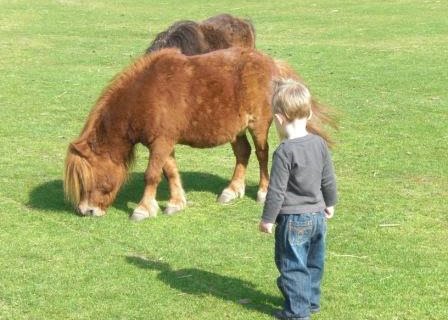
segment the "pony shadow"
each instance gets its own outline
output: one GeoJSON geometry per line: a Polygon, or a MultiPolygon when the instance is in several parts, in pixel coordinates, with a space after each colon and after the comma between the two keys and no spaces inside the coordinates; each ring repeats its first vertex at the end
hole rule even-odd
{"type": "Polygon", "coordinates": [[[270,315],[281,307],[282,301],[280,297],[272,296],[264,293],[257,289],[253,283],[233,277],[225,276],[195,268],[190,268],[173,270],[169,264],[161,261],[156,261],[137,256],[126,256],[127,262],[143,269],[159,271],[157,278],[172,288],[184,293],[199,296],[210,295],[220,299],[232,302],[239,304],[248,309],[253,310],[270,315]]]}
{"type": "MultiPolygon", "coordinates": [[[[73,208],[68,202],[64,201],[63,184],[62,180],[53,180],[44,183],[34,188],[30,193],[27,205],[33,208],[46,211],[60,211],[73,213],[73,208]]],[[[186,171],[187,172],[180,172],[184,188],[188,194],[189,191],[209,192],[211,197],[217,197],[224,188],[228,185],[229,181],[217,175],[202,172],[186,171]]],[[[132,173],[129,178],[128,182],[123,185],[112,205],[116,209],[127,212],[131,210],[129,203],[138,203],[143,193],[144,187],[144,173],[132,173]]],[[[157,201],[167,201],[169,198],[169,189],[166,179],[163,179],[158,187],[157,196],[157,201]]],[[[257,186],[246,186],[246,193],[249,197],[256,200],[257,186]]]]}
{"type": "Polygon", "coordinates": [[[27,204],[27,206],[37,209],[47,211],[62,211],[68,213],[73,213],[73,207],[68,203],[64,199],[63,184],[62,180],[53,180],[44,183],[38,186],[31,190],[27,204]]]}
{"type": "MultiPolygon", "coordinates": [[[[190,171],[185,171],[180,173],[184,189],[187,193],[192,191],[203,192],[208,192],[212,198],[218,197],[222,190],[227,187],[229,180],[223,178],[217,175],[202,172],[190,171]]],[[[121,189],[117,197],[112,206],[123,211],[130,211],[129,203],[138,203],[142,195],[144,188],[144,173],[132,173],[128,181],[121,189]]],[[[166,179],[164,178],[157,188],[157,201],[165,201],[169,200],[169,188],[166,179]]],[[[246,195],[256,201],[256,195],[258,190],[258,186],[251,186],[246,186],[246,195]]]]}

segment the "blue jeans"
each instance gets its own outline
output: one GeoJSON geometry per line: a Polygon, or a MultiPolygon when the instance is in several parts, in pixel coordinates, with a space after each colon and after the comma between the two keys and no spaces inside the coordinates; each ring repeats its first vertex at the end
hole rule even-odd
{"type": "Polygon", "coordinates": [[[316,213],[283,215],[279,215],[277,219],[277,224],[275,232],[275,261],[281,276],[277,279],[277,284],[285,299],[284,308],[282,313],[285,318],[292,319],[305,320],[310,318],[310,313],[318,312],[320,308],[320,286],[323,273],[325,253],[326,220],[324,212],[316,213]]]}

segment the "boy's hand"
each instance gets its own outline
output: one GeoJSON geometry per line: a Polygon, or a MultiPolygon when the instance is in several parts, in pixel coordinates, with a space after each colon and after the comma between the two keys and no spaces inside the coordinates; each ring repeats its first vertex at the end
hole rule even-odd
{"type": "Polygon", "coordinates": [[[334,206],[330,206],[332,207],[328,207],[324,210],[325,212],[325,216],[327,219],[331,219],[334,215],[334,206]]]}
{"type": "Polygon", "coordinates": [[[270,234],[272,234],[272,229],[274,224],[272,223],[264,222],[262,219],[259,224],[259,231],[270,234]]]}

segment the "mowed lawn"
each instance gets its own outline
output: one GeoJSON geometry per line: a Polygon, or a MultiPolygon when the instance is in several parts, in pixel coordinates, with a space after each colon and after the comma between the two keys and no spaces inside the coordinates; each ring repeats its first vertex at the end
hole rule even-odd
{"type": "MultiPolygon", "coordinates": [[[[339,186],[340,198],[335,218],[329,222],[326,271],[323,287],[322,311],[312,319],[448,319],[448,160],[448,25],[446,1],[341,1],[325,0],[307,1],[78,1],[74,0],[22,1],[0,0],[0,319],[270,319],[273,311],[281,306],[281,298],[275,284],[277,273],[273,260],[273,237],[261,234],[256,229],[262,207],[255,202],[259,167],[253,154],[248,173],[246,197],[228,206],[217,205],[215,199],[232,175],[234,160],[230,145],[204,150],[176,147],[178,162],[191,206],[181,214],[169,217],[162,215],[139,224],[129,222],[127,217],[141,197],[148,152],[139,146],[136,165],[128,182],[104,218],[81,218],[64,202],[62,188],[63,164],[68,143],[77,137],[93,104],[112,77],[142,54],[156,34],[176,20],[205,18],[223,12],[251,18],[257,30],[257,46],[259,50],[289,62],[306,80],[313,93],[339,113],[340,129],[333,134],[338,143],[333,152],[339,186]]],[[[167,203],[168,191],[165,181],[159,188],[158,198],[162,207],[167,203]]],[[[270,131],[271,152],[278,142],[275,133],[270,131]]]]}

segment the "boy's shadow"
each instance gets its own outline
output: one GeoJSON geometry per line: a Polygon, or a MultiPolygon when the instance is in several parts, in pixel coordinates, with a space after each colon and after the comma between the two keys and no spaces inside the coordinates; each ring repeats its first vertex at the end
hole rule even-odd
{"type": "Polygon", "coordinates": [[[278,297],[268,295],[256,289],[255,285],[247,281],[231,277],[221,275],[199,269],[193,268],[173,270],[170,265],[164,262],[150,260],[142,257],[134,256],[126,256],[127,262],[143,269],[154,270],[160,271],[157,278],[165,283],[172,288],[187,294],[191,294],[199,296],[206,295],[212,295],[218,298],[240,304],[246,308],[270,315],[281,306],[282,300],[278,297]]]}
{"type": "MultiPolygon", "coordinates": [[[[27,205],[33,208],[48,211],[61,211],[73,213],[74,211],[71,205],[64,200],[63,185],[62,180],[53,180],[38,186],[30,192],[27,205]]],[[[214,174],[200,172],[188,171],[186,172],[181,172],[181,178],[186,192],[192,191],[209,192],[211,197],[217,197],[230,181],[214,174]]],[[[128,202],[137,204],[139,202],[144,190],[144,173],[132,173],[128,182],[123,185],[120,191],[112,206],[129,214],[133,210],[128,206],[128,202]]],[[[165,201],[169,199],[169,191],[166,179],[163,179],[158,187],[157,196],[157,201],[165,201]]],[[[246,186],[246,194],[251,198],[256,200],[257,186],[246,186]]]]}

